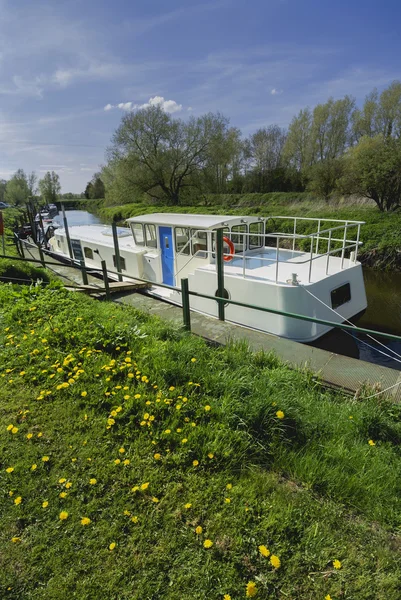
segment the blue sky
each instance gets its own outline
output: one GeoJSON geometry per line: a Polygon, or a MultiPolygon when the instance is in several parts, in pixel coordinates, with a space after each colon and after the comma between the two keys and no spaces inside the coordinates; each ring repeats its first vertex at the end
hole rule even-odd
{"type": "Polygon", "coordinates": [[[152,102],[163,102],[165,109],[182,118],[219,110],[247,135],[259,128],[274,123],[286,127],[298,109],[351,93],[359,104],[373,87],[384,88],[394,79],[401,79],[401,2],[394,0],[320,0],[163,0],[106,1],[102,0],[0,0],[0,176],[7,179],[19,167],[42,175],[48,170],[57,170],[64,191],[80,192],[104,159],[105,150],[124,112],[152,102]]]}

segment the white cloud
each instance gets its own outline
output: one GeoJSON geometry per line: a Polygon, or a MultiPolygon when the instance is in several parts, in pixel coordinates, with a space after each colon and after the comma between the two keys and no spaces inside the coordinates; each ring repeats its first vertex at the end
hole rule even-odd
{"type": "MultiPolygon", "coordinates": [[[[149,101],[143,104],[134,104],[131,102],[120,103],[115,105],[109,103],[104,107],[104,111],[109,111],[116,108],[122,110],[127,111],[138,110],[147,108],[151,106],[160,106],[165,112],[170,113],[175,113],[181,111],[183,108],[182,104],[178,104],[175,100],[165,100],[164,97],[156,96],[149,99],[149,101]]],[[[193,110],[190,106],[187,110],[193,110]]]]}
{"type": "Polygon", "coordinates": [[[279,90],[275,88],[273,88],[270,93],[272,94],[270,95],[280,95],[282,92],[282,90],[279,90]]]}

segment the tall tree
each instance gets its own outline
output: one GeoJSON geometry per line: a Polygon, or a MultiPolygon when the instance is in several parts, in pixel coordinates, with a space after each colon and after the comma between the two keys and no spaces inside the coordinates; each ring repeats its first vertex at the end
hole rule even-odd
{"type": "Polygon", "coordinates": [[[348,194],[354,194],[374,200],[382,212],[392,210],[401,205],[401,140],[392,138],[380,134],[372,138],[363,137],[357,145],[349,149],[343,161],[345,172],[341,182],[341,190],[348,194]]]}
{"type": "Polygon", "coordinates": [[[301,172],[310,166],[312,158],[311,145],[312,114],[309,108],[301,110],[298,115],[293,118],[290,124],[284,148],[284,156],[286,161],[299,171],[301,172]]]}
{"type": "Polygon", "coordinates": [[[203,168],[203,176],[206,191],[214,193],[223,193],[227,191],[227,182],[237,176],[240,169],[242,148],[241,135],[240,129],[229,127],[229,120],[219,113],[215,116],[209,115],[211,131],[209,144],[206,153],[205,164],[203,168]]]}
{"type": "Polygon", "coordinates": [[[24,204],[28,200],[29,194],[29,189],[26,175],[23,169],[18,169],[12,177],[7,183],[5,195],[5,198],[8,203],[18,206],[24,204]]]}
{"type": "Polygon", "coordinates": [[[120,125],[113,137],[113,145],[109,152],[109,158],[114,161],[123,161],[131,181],[137,190],[159,200],[165,200],[172,205],[180,204],[180,196],[187,188],[195,185],[195,178],[206,163],[208,149],[214,129],[216,117],[209,114],[197,119],[192,117],[186,122],[176,119],[165,113],[160,106],[151,106],[133,113],[129,113],[124,116],[120,125]]]}
{"type": "Polygon", "coordinates": [[[250,137],[250,147],[253,164],[253,169],[255,178],[258,183],[258,187],[257,191],[262,192],[269,191],[268,185],[269,179],[275,170],[279,169],[282,165],[283,151],[287,135],[285,130],[276,125],[272,125],[258,130],[250,137]]]}
{"type": "Polygon", "coordinates": [[[6,185],[7,187],[7,181],[3,179],[0,179],[0,200],[2,203],[5,199],[6,185]]]}
{"type": "Polygon", "coordinates": [[[332,160],[342,155],[351,142],[352,137],[351,128],[351,114],[355,105],[354,99],[346,95],[343,99],[335,101],[331,98],[324,104],[320,104],[316,106],[313,112],[313,118],[311,132],[312,164],[318,161],[332,160]]]}
{"type": "Polygon", "coordinates": [[[39,188],[42,199],[47,203],[45,204],[55,203],[57,200],[61,190],[61,186],[58,174],[53,171],[51,172],[47,172],[43,178],[39,182],[39,188]]]}
{"type": "Polygon", "coordinates": [[[35,196],[38,190],[38,178],[35,172],[33,171],[28,175],[27,179],[27,183],[29,191],[29,193],[31,197],[35,196]]]}

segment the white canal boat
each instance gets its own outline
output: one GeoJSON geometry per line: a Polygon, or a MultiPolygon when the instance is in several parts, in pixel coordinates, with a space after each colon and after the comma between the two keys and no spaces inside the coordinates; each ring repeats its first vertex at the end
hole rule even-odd
{"type": "MultiPolygon", "coordinates": [[[[224,229],[224,296],[235,301],[331,321],[341,322],[355,318],[366,309],[367,304],[361,264],[357,260],[361,222],[293,217],[250,217],[165,213],[156,213],[128,219],[129,228],[117,228],[121,271],[124,280],[129,281],[128,276],[155,282],[149,293],[178,305],[182,304],[180,290],[160,287],[158,283],[180,288],[182,278],[188,278],[189,290],[214,297],[217,292],[216,229],[224,229]],[[307,234],[296,233],[302,225],[314,230],[307,234]]],[[[227,304],[225,308],[225,320],[300,342],[310,342],[330,331],[329,326],[227,304]]],[[[84,260],[87,268],[99,270],[103,259],[112,278],[117,279],[116,256],[111,227],[99,225],[69,227],[73,258],[77,261],[84,260]]],[[[214,317],[218,317],[218,306],[215,300],[190,296],[191,309],[214,317]]],[[[59,228],[50,242],[51,251],[57,256],[69,258],[66,230],[59,228]]]]}

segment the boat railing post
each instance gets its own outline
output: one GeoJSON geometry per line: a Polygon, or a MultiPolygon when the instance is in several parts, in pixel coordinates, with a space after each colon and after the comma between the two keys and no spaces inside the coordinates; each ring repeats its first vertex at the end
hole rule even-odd
{"type": "Polygon", "coordinates": [[[246,274],[246,238],[247,234],[246,231],[243,235],[243,277],[245,280],[246,274]]]}
{"type": "Polygon", "coordinates": [[[191,331],[190,305],[189,286],[188,278],[182,278],[181,281],[182,304],[183,312],[183,317],[184,327],[186,330],[191,331]]]}
{"type": "Polygon", "coordinates": [[[347,221],[344,227],[344,234],[343,245],[341,255],[341,269],[343,269],[345,253],[345,249],[347,238],[347,233],[348,221],[347,221]]]}
{"type": "Polygon", "coordinates": [[[314,236],[313,234],[312,234],[311,238],[310,255],[309,276],[308,279],[309,284],[311,281],[312,268],[313,256],[314,236]]]}
{"type": "Polygon", "coordinates": [[[68,225],[63,202],[61,204],[62,211],[63,217],[63,221],[64,227],[66,234],[67,243],[70,259],[73,260],[73,254],[70,236],[69,233],[68,225]]]}
{"type": "Polygon", "coordinates": [[[105,290],[106,300],[110,300],[110,289],[108,279],[106,261],[102,260],[101,263],[102,270],[103,274],[103,278],[105,290]]]}
{"type": "Polygon", "coordinates": [[[22,242],[21,238],[19,238],[20,250],[22,258],[26,259],[25,258],[25,255],[23,242],[22,242]]]}
{"type": "Polygon", "coordinates": [[[115,254],[116,269],[118,273],[118,280],[122,283],[123,279],[121,271],[121,264],[119,248],[118,236],[117,227],[116,223],[113,220],[112,225],[113,240],[114,244],[115,254]]]}
{"type": "Polygon", "coordinates": [[[275,280],[277,284],[278,281],[279,269],[279,236],[277,236],[276,241],[276,276],[275,280]]]}
{"type": "Polygon", "coordinates": [[[297,219],[295,216],[294,220],[293,239],[293,249],[292,247],[293,252],[295,251],[295,247],[296,233],[297,223],[297,219]]]}
{"type": "Polygon", "coordinates": [[[360,229],[360,224],[358,224],[357,231],[357,237],[355,247],[355,263],[357,260],[357,256],[359,247],[360,229]]]}
{"type": "MultiPolygon", "coordinates": [[[[217,273],[217,294],[219,298],[224,298],[224,265],[223,242],[223,234],[224,232],[223,228],[218,228],[216,231],[216,251],[217,273]]],[[[218,304],[218,316],[219,320],[224,321],[225,319],[225,308],[223,300],[217,300],[218,304]]]]}
{"type": "Polygon", "coordinates": [[[319,236],[321,225],[321,221],[319,218],[318,223],[318,227],[316,243],[316,248],[315,253],[318,254],[319,236]]]}
{"type": "Polygon", "coordinates": [[[84,285],[88,285],[88,278],[85,263],[83,259],[80,260],[80,265],[82,276],[83,283],[84,285]]]}
{"type": "Polygon", "coordinates": [[[326,267],[326,275],[328,275],[329,265],[330,254],[331,242],[331,238],[332,232],[330,229],[329,233],[328,244],[327,256],[326,267]]]}

